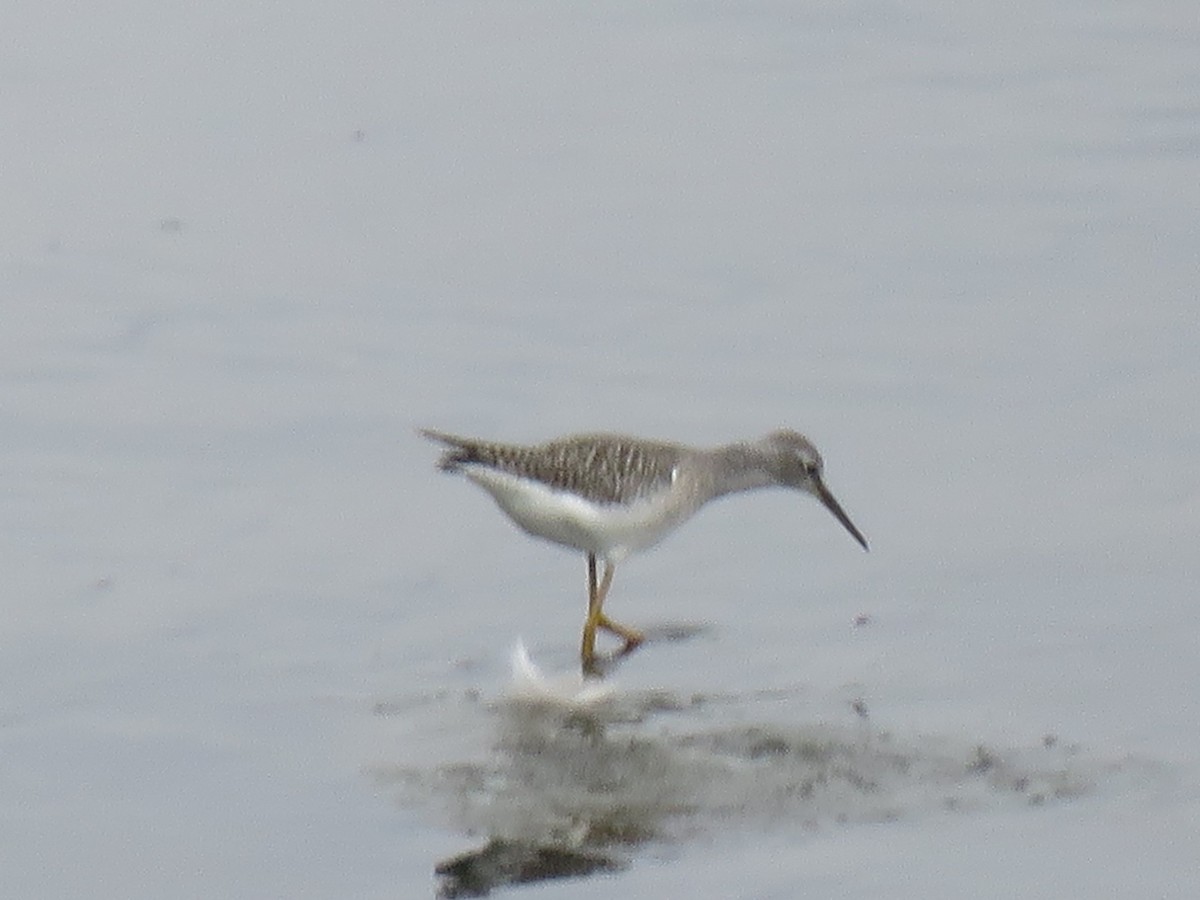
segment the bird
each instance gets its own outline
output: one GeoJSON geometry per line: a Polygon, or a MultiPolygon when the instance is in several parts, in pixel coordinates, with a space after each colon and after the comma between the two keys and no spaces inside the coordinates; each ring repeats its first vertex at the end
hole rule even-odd
{"type": "Polygon", "coordinates": [[[794,489],[813,496],[825,506],[865,551],[869,544],[824,483],[824,461],[814,445],[800,432],[779,429],[759,438],[707,448],[609,433],[569,435],[531,446],[459,436],[432,429],[421,429],[419,434],[445,447],[437,465],[441,471],[463,474],[486,491],[516,525],[529,534],[585,553],[587,561],[588,607],[579,651],[583,676],[601,675],[604,662],[595,650],[597,630],[605,630],[625,642],[614,658],[632,653],[645,639],[643,632],[610,619],[602,610],[617,566],[630,554],[655,546],[710,501],[726,495],[775,486],[794,489]],[[598,574],[598,561],[604,561],[603,575],[598,574]]]}

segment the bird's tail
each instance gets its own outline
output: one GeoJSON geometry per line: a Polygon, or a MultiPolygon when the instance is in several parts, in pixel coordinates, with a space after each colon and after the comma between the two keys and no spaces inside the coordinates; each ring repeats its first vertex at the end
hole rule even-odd
{"type": "Polygon", "coordinates": [[[476,441],[431,429],[420,429],[419,433],[426,438],[442,444],[448,447],[439,460],[437,465],[440,470],[450,472],[458,471],[462,465],[479,460],[476,441]]]}

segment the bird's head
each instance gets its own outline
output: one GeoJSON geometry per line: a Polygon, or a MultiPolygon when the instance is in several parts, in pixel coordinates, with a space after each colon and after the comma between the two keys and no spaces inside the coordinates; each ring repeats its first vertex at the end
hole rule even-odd
{"type": "Polygon", "coordinates": [[[803,435],[791,430],[778,430],[761,439],[759,445],[768,461],[769,471],[778,484],[803,491],[817,498],[838,520],[864,549],[868,549],[867,541],[850,519],[824,483],[823,468],[823,459],[813,444],[803,435]]]}

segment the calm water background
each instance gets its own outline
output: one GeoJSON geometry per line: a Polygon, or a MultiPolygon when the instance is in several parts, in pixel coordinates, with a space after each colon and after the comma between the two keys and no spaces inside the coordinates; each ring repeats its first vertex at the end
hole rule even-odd
{"type": "Polygon", "coordinates": [[[823,449],[829,483],[873,544],[866,556],[817,505],[784,492],[726,501],[618,573],[608,609],[629,623],[705,622],[703,638],[644,650],[619,671],[621,689],[723,699],[721,707],[652,718],[633,732],[648,741],[731,726],[857,728],[852,701],[905,746],[1036,748],[1050,734],[1076,754],[1060,764],[1089,786],[1081,795],[1037,810],[987,791],[974,811],[949,814],[922,780],[906,782],[868,824],[793,807],[765,817],[750,781],[738,816],[703,806],[676,836],[631,851],[625,874],[540,889],[580,896],[1192,896],[1200,847],[1200,607],[1196,604],[1200,361],[1200,23],[1192,3],[927,3],[301,4],[124,2],[104,9],[45,3],[5,15],[0,234],[0,546],[6,571],[0,603],[0,870],[11,896],[382,897],[429,895],[434,861],[480,842],[495,822],[462,816],[465,798],[440,780],[446,765],[491,765],[509,648],[519,634],[548,669],[571,667],[584,605],[582,559],[520,536],[472,486],[438,476],[417,425],[523,441],[597,427],[705,443],[796,426],[823,449]]]}

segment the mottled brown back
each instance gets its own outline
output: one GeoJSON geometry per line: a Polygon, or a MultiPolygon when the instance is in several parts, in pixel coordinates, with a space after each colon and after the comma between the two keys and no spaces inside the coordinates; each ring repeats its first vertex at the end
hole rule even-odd
{"type": "Polygon", "coordinates": [[[578,435],[530,446],[503,444],[455,436],[427,430],[424,435],[451,447],[439,461],[439,469],[455,472],[466,465],[480,465],[513,475],[533,479],[557,490],[568,491],[600,503],[624,503],[649,496],[671,484],[673,470],[681,456],[681,449],[673,444],[649,442],[624,436],[604,434],[578,435]]]}

